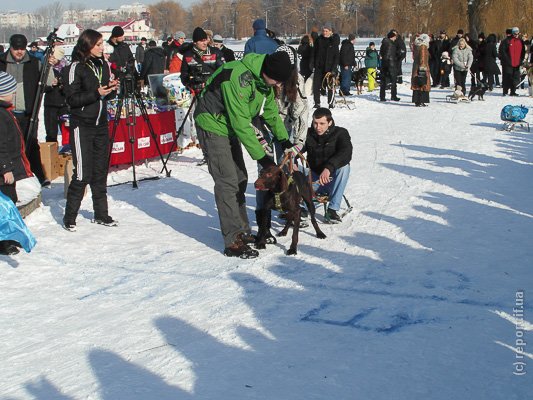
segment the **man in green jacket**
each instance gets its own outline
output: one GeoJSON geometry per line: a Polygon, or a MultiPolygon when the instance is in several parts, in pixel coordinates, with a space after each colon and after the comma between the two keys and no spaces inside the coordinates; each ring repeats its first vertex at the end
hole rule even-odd
{"type": "Polygon", "coordinates": [[[288,54],[284,52],[277,52],[270,55],[248,54],[240,61],[229,62],[220,67],[208,80],[197,101],[195,116],[200,143],[207,153],[209,171],[215,182],[214,193],[219,215],[221,230],[225,245],[224,255],[245,258],[255,258],[259,253],[248,245],[256,239],[251,233],[246,211],[245,194],[248,180],[241,144],[242,143],[252,158],[260,163],[264,168],[275,164],[265,151],[252,126],[252,119],[260,114],[284,149],[298,151],[288,139],[288,134],[277,109],[273,87],[278,86],[290,78],[292,68],[288,54]]]}

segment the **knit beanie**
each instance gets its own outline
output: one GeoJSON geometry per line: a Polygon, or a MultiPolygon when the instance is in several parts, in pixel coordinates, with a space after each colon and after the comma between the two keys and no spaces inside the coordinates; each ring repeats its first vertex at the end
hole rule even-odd
{"type": "Polygon", "coordinates": [[[123,28],[119,26],[115,26],[112,30],[111,35],[111,37],[120,37],[124,36],[124,32],[123,28]]]}
{"type": "Polygon", "coordinates": [[[14,93],[16,91],[17,83],[14,77],[4,72],[0,72],[0,96],[2,96],[14,93]]]}
{"type": "Polygon", "coordinates": [[[193,42],[197,42],[199,41],[208,39],[208,37],[205,31],[200,27],[196,27],[193,32],[192,39],[193,42]]]}
{"type": "Polygon", "coordinates": [[[274,51],[279,52],[286,52],[289,56],[290,63],[292,67],[294,67],[296,62],[297,57],[296,52],[293,48],[286,44],[282,44],[274,51]]]}
{"type": "Polygon", "coordinates": [[[263,63],[262,70],[263,73],[270,78],[279,82],[284,82],[288,80],[292,74],[293,68],[291,64],[289,54],[284,51],[280,51],[266,56],[263,63]]]}
{"type": "Polygon", "coordinates": [[[221,35],[217,34],[215,36],[214,34],[213,41],[216,43],[223,43],[223,39],[221,35]]]}
{"type": "Polygon", "coordinates": [[[175,39],[179,39],[181,38],[185,39],[186,37],[185,33],[182,31],[177,31],[174,36],[175,39]]]}
{"type": "Polygon", "coordinates": [[[331,22],[327,22],[323,24],[323,28],[328,30],[333,31],[333,24],[331,22]]]}
{"type": "Polygon", "coordinates": [[[256,19],[253,23],[253,25],[252,26],[255,31],[259,30],[263,30],[266,29],[266,24],[264,19],[256,19]]]}

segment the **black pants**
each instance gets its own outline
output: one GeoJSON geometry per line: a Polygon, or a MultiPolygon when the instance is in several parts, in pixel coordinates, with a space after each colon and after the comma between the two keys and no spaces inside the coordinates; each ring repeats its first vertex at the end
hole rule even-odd
{"type": "Polygon", "coordinates": [[[463,95],[466,94],[466,80],[468,71],[461,71],[454,69],[454,77],[455,81],[456,89],[460,89],[463,93],[463,95]]]}
{"type": "MultiPolygon", "coordinates": [[[[313,91],[314,103],[318,105],[320,104],[320,98],[323,80],[327,72],[315,69],[314,73],[313,82],[313,91]]],[[[328,105],[332,104],[334,99],[334,94],[332,90],[328,88],[327,91],[328,101],[328,105]]]]}
{"type": "Polygon", "coordinates": [[[391,99],[397,98],[397,80],[398,74],[396,69],[391,67],[383,66],[381,71],[380,94],[380,100],[386,100],[386,90],[388,85],[390,84],[391,95],[391,99]]]}
{"type": "Polygon", "coordinates": [[[15,205],[18,200],[18,198],[16,190],[16,183],[14,183],[10,185],[4,184],[0,185],[0,191],[5,195],[11,199],[15,205]]]}
{"type": "Polygon", "coordinates": [[[509,67],[504,69],[502,80],[503,94],[508,94],[509,90],[512,95],[516,94],[516,89],[520,82],[520,67],[509,67]]]}
{"type": "Polygon", "coordinates": [[[24,140],[26,141],[26,145],[25,152],[29,162],[31,170],[35,175],[41,184],[46,178],[43,169],[41,161],[39,143],[37,137],[37,131],[32,132],[28,132],[29,128],[30,116],[23,113],[14,113],[21,129],[24,135],[24,140]]]}
{"type": "Polygon", "coordinates": [[[71,223],[75,222],[87,184],[91,187],[94,213],[95,219],[105,219],[108,215],[107,190],[107,180],[109,149],[109,137],[107,125],[90,127],[84,126],[79,126],[75,123],[71,121],[70,132],[70,141],[73,157],[74,171],[71,182],[68,189],[64,221],[71,223]]]}
{"type": "Polygon", "coordinates": [[[44,106],[44,121],[46,133],[46,142],[57,142],[57,138],[59,129],[59,117],[65,113],[66,111],[65,107],[49,106],[44,106]]]}

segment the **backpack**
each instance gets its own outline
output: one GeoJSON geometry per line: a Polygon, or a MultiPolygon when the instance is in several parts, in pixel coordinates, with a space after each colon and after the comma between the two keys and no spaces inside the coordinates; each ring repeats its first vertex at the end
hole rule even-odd
{"type": "Polygon", "coordinates": [[[525,106],[511,105],[505,105],[501,111],[501,118],[503,121],[516,122],[523,121],[526,116],[529,110],[525,106]]]}

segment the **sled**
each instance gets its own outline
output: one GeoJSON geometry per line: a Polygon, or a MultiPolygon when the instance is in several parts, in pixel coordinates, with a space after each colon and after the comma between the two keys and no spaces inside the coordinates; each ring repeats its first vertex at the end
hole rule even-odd
{"type": "Polygon", "coordinates": [[[510,132],[517,130],[515,129],[517,128],[522,129],[525,131],[530,132],[530,126],[528,122],[524,120],[519,120],[521,121],[505,121],[503,125],[503,130],[510,132]]]}

